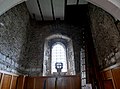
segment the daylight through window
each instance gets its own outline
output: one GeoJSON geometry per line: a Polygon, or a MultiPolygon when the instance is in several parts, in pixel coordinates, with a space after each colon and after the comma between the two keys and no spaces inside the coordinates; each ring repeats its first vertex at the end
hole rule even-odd
{"type": "Polygon", "coordinates": [[[67,68],[66,55],[66,50],[63,44],[59,43],[58,43],[54,45],[53,44],[52,51],[52,62],[51,66],[52,68],[51,72],[53,75],[53,72],[57,72],[57,70],[55,68],[55,63],[58,62],[62,62],[63,64],[63,68],[61,72],[67,72],[67,68]]]}

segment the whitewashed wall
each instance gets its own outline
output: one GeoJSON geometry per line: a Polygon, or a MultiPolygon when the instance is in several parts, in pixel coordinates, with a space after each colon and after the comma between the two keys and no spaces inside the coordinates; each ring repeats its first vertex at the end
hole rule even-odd
{"type": "Polygon", "coordinates": [[[0,15],[1,15],[6,12],[6,11],[10,9],[16,5],[21,3],[27,0],[0,0],[0,15]]]}

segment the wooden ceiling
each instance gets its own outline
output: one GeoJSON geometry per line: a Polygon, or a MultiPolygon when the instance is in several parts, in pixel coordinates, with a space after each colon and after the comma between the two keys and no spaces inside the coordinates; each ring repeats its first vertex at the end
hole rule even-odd
{"type": "Polygon", "coordinates": [[[66,8],[65,10],[66,7],[71,5],[74,6],[87,4],[88,3],[84,0],[28,0],[26,3],[29,11],[31,15],[32,18],[38,20],[44,21],[45,20],[54,20],[58,19],[63,20],[65,19],[65,12],[66,8]]]}
{"type": "Polygon", "coordinates": [[[120,20],[120,0],[0,0],[0,15],[1,15],[10,9],[18,4],[22,3],[22,2],[26,1],[27,5],[28,8],[32,18],[35,18],[37,20],[53,20],[57,18],[61,18],[59,19],[64,20],[65,16],[65,12],[66,12],[65,10],[66,6],[72,5],[87,4],[87,2],[85,1],[87,1],[94,4],[99,7],[100,7],[112,15],[116,20],[120,20]]]}

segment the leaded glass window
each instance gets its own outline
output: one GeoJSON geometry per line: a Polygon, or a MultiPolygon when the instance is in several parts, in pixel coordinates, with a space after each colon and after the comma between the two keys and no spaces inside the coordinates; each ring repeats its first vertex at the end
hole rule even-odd
{"type": "Polygon", "coordinates": [[[63,64],[63,68],[61,72],[67,72],[67,68],[66,55],[66,50],[63,44],[59,43],[56,43],[56,44],[52,46],[52,52],[51,56],[52,56],[51,68],[51,72],[53,75],[53,72],[57,72],[57,71],[55,67],[55,63],[58,62],[62,62],[63,64]]]}

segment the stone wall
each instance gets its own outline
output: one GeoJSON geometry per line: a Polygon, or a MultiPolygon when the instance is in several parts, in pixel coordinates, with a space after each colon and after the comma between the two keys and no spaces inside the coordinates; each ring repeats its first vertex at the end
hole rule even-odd
{"type": "Polygon", "coordinates": [[[9,72],[18,73],[16,72],[21,72],[24,68],[19,62],[20,58],[24,58],[21,56],[23,56],[26,43],[26,37],[27,37],[26,35],[27,29],[29,25],[29,14],[27,9],[25,3],[22,3],[14,7],[2,15],[0,17],[0,70],[4,70],[9,72]]]}
{"type": "Polygon", "coordinates": [[[115,19],[108,13],[102,9],[91,4],[89,4],[89,10],[90,22],[92,34],[93,39],[95,48],[96,50],[98,61],[101,69],[105,68],[114,64],[120,62],[120,22],[118,21],[117,20],[117,25],[115,19]]]}
{"type": "Polygon", "coordinates": [[[31,29],[29,30],[28,41],[28,42],[26,50],[27,55],[26,58],[27,62],[24,60],[19,61],[23,64],[24,63],[26,63],[25,66],[27,74],[32,75],[42,75],[43,71],[43,67],[44,53],[44,48],[45,38],[46,38],[54,34],[60,34],[64,36],[66,36],[72,39],[73,45],[75,63],[75,67],[76,73],[79,73],[80,71],[80,49],[82,46],[83,45],[82,40],[82,34],[83,28],[79,27],[77,27],[63,23],[63,22],[56,23],[52,22],[47,22],[41,23],[43,22],[37,22],[32,20],[31,23],[31,29]]]}
{"type": "Polygon", "coordinates": [[[44,52],[44,48],[45,38],[54,34],[58,34],[66,36],[72,39],[74,53],[75,65],[75,69],[76,73],[79,73],[80,71],[80,50],[83,45],[83,34],[84,28],[79,26],[80,27],[77,26],[69,25],[62,22],[39,22],[33,20],[29,20],[29,14],[27,9],[25,3],[22,3],[14,7],[2,15],[0,17],[0,70],[8,71],[9,72],[26,74],[31,75],[42,75],[43,71],[43,66],[44,52]]]}

